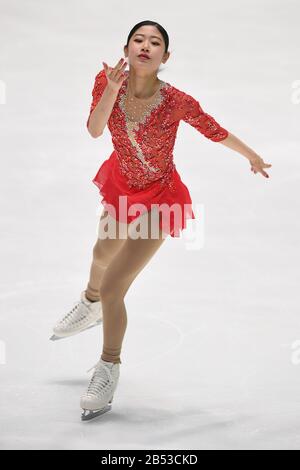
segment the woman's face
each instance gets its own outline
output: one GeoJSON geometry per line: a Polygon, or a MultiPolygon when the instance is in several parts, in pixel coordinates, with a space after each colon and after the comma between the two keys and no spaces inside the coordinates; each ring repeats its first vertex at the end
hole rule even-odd
{"type": "Polygon", "coordinates": [[[127,49],[126,45],[124,48],[125,57],[128,57],[128,62],[130,66],[134,67],[134,69],[141,71],[145,70],[147,74],[156,71],[157,71],[162,61],[164,64],[167,60],[170,54],[169,52],[165,53],[165,45],[163,37],[159,31],[155,26],[148,25],[138,28],[130,39],[127,49]],[[142,53],[149,55],[149,59],[144,59],[138,56],[142,53]]]}

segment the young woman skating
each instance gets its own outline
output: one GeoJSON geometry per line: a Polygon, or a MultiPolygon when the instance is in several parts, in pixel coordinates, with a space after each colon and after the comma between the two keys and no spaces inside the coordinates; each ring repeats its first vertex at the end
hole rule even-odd
{"type": "Polygon", "coordinates": [[[54,327],[52,339],[68,337],[103,322],[103,339],[102,354],[96,365],[87,390],[81,397],[80,405],[83,410],[82,419],[90,419],[110,409],[112,400],[119,380],[122,344],[127,324],[127,314],[124,298],[134,280],[162,245],[168,236],[179,237],[181,231],[185,229],[187,218],[195,218],[189,191],[181,179],[173,159],[173,150],[180,121],[188,123],[213,142],[221,143],[249,159],[251,171],[269,177],[264,168],[272,167],[249,147],[219,124],[215,119],[204,111],[196,99],[157,77],[160,64],[165,64],[170,56],[168,34],[160,24],[147,20],[136,24],[129,33],[124,51],[129,65],[129,72],[125,71],[127,63],[123,58],[112,68],[103,62],[103,68],[96,76],[92,94],[93,98],[87,123],[89,134],[95,138],[101,136],[107,124],[111,134],[114,150],[108,159],[104,161],[93,180],[99,189],[104,207],[100,220],[98,238],[94,247],[89,280],[80,300],[54,327]]]}

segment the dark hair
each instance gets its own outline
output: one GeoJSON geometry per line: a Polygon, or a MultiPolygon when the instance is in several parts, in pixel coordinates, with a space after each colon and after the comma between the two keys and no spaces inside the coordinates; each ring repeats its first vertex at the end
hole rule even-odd
{"type": "Polygon", "coordinates": [[[128,36],[126,45],[128,48],[128,46],[130,39],[135,32],[136,30],[145,25],[151,25],[156,27],[162,35],[164,40],[165,46],[165,52],[169,51],[168,50],[169,44],[169,37],[167,31],[158,23],[154,21],[149,20],[145,20],[136,24],[131,30],[128,36]]]}

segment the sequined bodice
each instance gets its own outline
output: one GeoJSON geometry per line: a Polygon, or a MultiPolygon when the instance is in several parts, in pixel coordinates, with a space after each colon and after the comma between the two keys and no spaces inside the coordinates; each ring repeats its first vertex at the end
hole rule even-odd
{"type": "MultiPolygon", "coordinates": [[[[134,155],[139,159],[142,164],[145,175],[139,174],[139,186],[143,187],[149,178],[152,182],[156,178],[155,174],[160,173],[160,168],[157,160],[155,163],[155,154],[149,150],[151,150],[151,143],[149,139],[149,135],[150,127],[145,126],[146,121],[150,119],[151,113],[157,109],[163,100],[162,89],[168,84],[160,80],[159,88],[151,98],[146,100],[140,100],[130,96],[128,90],[128,81],[126,80],[123,84],[119,101],[119,106],[123,113],[124,117],[127,134],[132,146],[133,150],[135,150],[134,155]],[[147,149],[146,147],[147,141],[148,142],[147,149]],[[151,172],[154,176],[150,176],[151,172]]],[[[120,163],[125,167],[124,162],[120,163]]]]}
{"type": "Polygon", "coordinates": [[[125,93],[123,95],[122,108],[126,115],[127,122],[133,122],[138,123],[144,121],[146,115],[153,109],[157,106],[161,98],[160,93],[161,88],[166,84],[161,80],[159,80],[159,85],[156,90],[151,97],[145,98],[137,98],[130,92],[129,85],[128,81],[126,81],[125,93]]]}
{"type": "MultiPolygon", "coordinates": [[[[128,187],[137,190],[144,189],[156,181],[163,185],[168,185],[172,190],[172,173],[175,168],[173,157],[173,151],[178,127],[181,119],[190,124],[211,140],[219,141],[227,137],[228,132],[217,123],[213,117],[203,112],[198,101],[164,81],[160,80],[160,84],[154,95],[146,100],[132,99],[128,91],[128,77],[126,77],[121,86],[108,122],[108,127],[112,137],[112,142],[118,158],[120,171],[127,180],[128,187]]],[[[93,92],[93,100],[90,110],[90,115],[102,95],[107,80],[103,69],[96,77],[93,92]]]]}

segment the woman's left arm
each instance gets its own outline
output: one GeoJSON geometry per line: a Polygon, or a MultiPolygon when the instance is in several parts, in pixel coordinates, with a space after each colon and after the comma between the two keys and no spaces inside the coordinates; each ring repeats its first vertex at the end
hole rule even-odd
{"type": "Polygon", "coordinates": [[[219,142],[220,143],[237,152],[244,156],[248,159],[251,166],[251,170],[256,174],[258,172],[267,178],[269,178],[269,176],[263,168],[268,168],[272,166],[272,165],[265,162],[263,160],[254,150],[249,147],[237,137],[229,132],[227,137],[219,142]]]}
{"type": "Polygon", "coordinates": [[[247,158],[251,166],[251,170],[255,173],[259,172],[268,179],[269,175],[263,169],[273,166],[264,162],[262,158],[258,155],[248,146],[222,126],[210,115],[203,110],[198,100],[191,96],[181,91],[180,94],[180,100],[178,106],[183,112],[181,116],[181,119],[195,128],[207,138],[215,142],[221,143],[226,146],[238,152],[247,158]]]}

